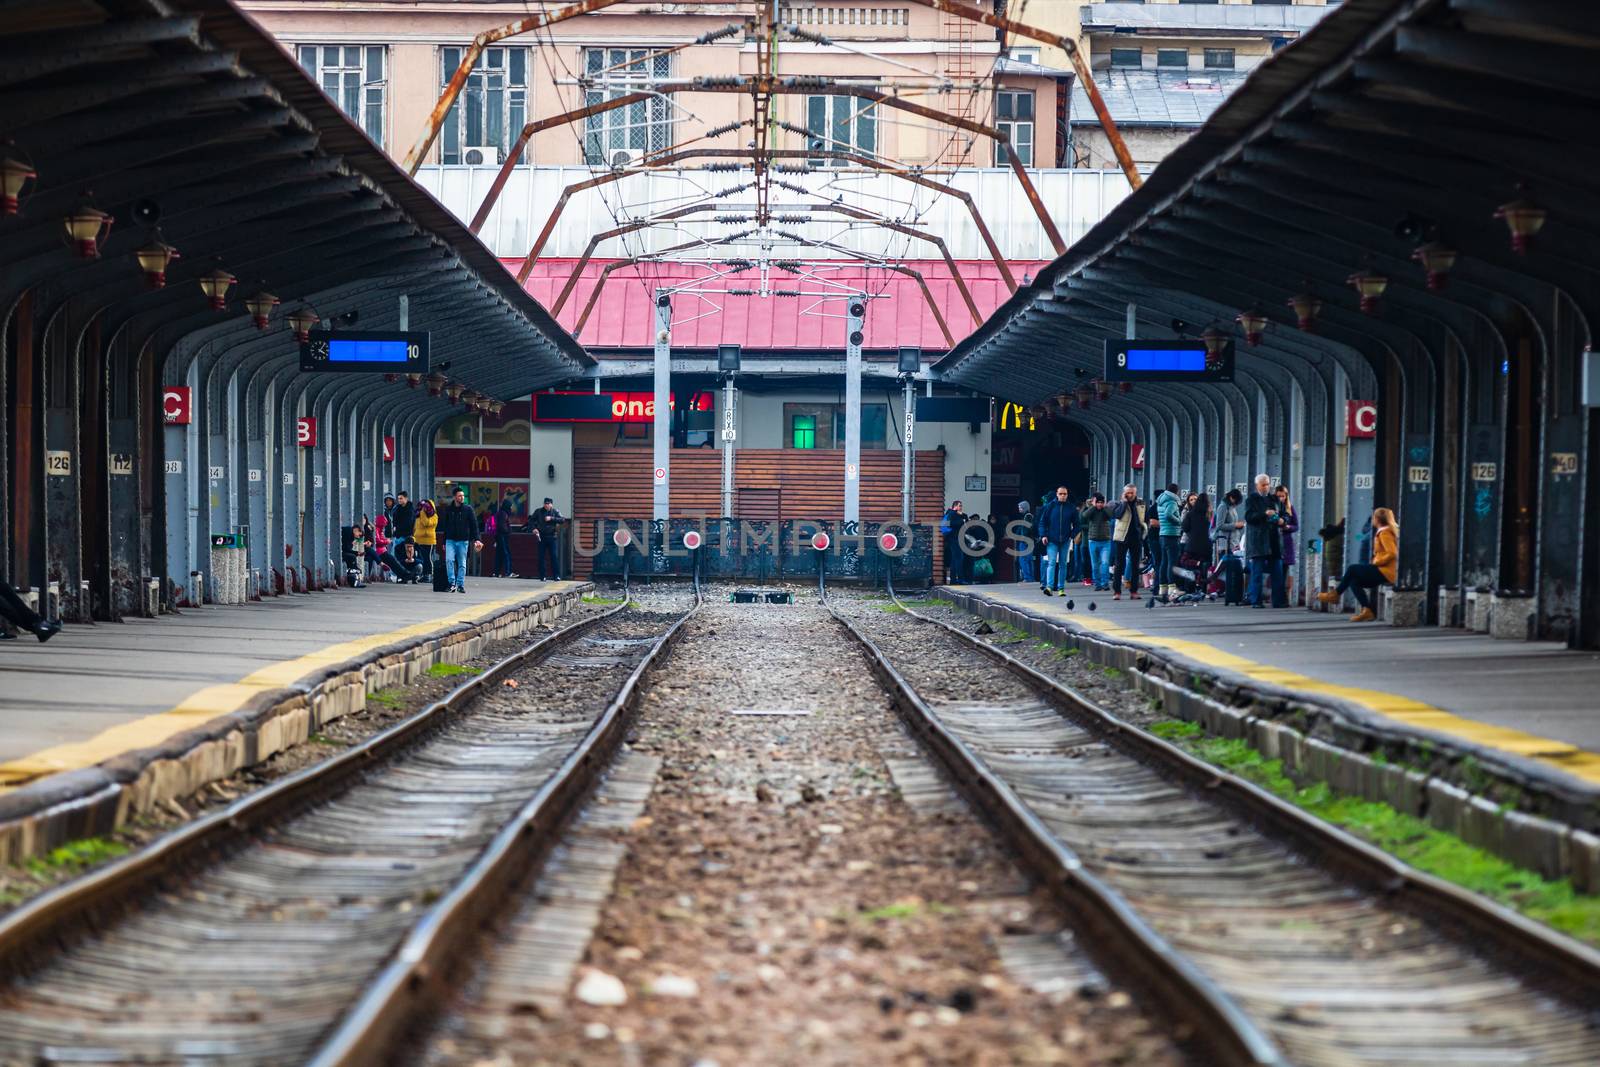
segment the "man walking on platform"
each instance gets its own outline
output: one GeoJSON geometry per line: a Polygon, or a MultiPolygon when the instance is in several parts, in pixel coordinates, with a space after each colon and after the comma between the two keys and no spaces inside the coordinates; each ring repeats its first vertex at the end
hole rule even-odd
{"type": "Polygon", "coordinates": [[[1266,608],[1262,598],[1264,581],[1270,577],[1272,587],[1272,607],[1283,608],[1288,606],[1283,583],[1283,568],[1280,530],[1284,523],[1279,511],[1280,505],[1272,490],[1271,478],[1263,473],[1255,478],[1255,491],[1246,503],[1245,516],[1245,550],[1249,566],[1249,582],[1247,598],[1252,608],[1266,608]]]}
{"type": "Polygon", "coordinates": [[[1105,591],[1110,589],[1110,573],[1112,550],[1112,519],[1103,494],[1097,491],[1079,515],[1080,527],[1085,537],[1088,556],[1088,572],[1094,591],[1105,591]]]}
{"type": "Polygon", "coordinates": [[[450,591],[464,593],[468,553],[470,548],[482,549],[476,512],[465,502],[465,490],[459,486],[454,491],[451,503],[440,509],[437,536],[444,546],[445,563],[450,585],[450,591]]]}
{"type": "Polygon", "coordinates": [[[1112,580],[1113,600],[1121,600],[1121,585],[1125,579],[1130,597],[1137,599],[1147,516],[1147,506],[1138,499],[1136,486],[1129,484],[1124,487],[1122,499],[1110,510],[1113,521],[1113,567],[1112,580]]]}
{"type": "Polygon", "coordinates": [[[559,541],[561,525],[564,520],[550,497],[545,497],[542,506],[535,512],[530,526],[538,542],[538,576],[541,581],[546,579],[546,565],[548,560],[549,580],[560,580],[560,565],[559,541]]]}
{"type": "Polygon", "coordinates": [[[1046,505],[1039,519],[1038,528],[1040,541],[1045,545],[1045,560],[1040,579],[1042,592],[1048,596],[1063,591],[1072,543],[1078,531],[1078,513],[1070,504],[1068,488],[1061,486],[1055,490],[1055,498],[1046,505]]]}

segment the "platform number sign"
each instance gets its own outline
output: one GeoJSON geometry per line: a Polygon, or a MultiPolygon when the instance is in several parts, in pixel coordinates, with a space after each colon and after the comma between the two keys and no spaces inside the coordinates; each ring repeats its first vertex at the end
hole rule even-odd
{"type": "Polygon", "coordinates": [[[1553,452],[1551,456],[1551,474],[1557,476],[1575,475],[1578,471],[1578,454],[1574,452],[1553,452]]]}
{"type": "Polygon", "coordinates": [[[110,472],[114,475],[129,475],[133,473],[134,462],[132,454],[122,453],[115,453],[110,457],[110,472]]]}
{"type": "Polygon", "coordinates": [[[163,473],[169,475],[181,475],[183,471],[183,461],[176,459],[164,460],[163,469],[163,473]]]}
{"type": "Polygon", "coordinates": [[[215,481],[220,480],[224,477],[224,466],[208,466],[208,474],[209,480],[215,481]]]}
{"type": "Polygon", "coordinates": [[[1324,477],[1319,475],[1308,475],[1306,478],[1306,488],[1308,491],[1313,490],[1322,490],[1324,487],[1324,477]]]}
{"type": "Polygon", "coordinates": [[[313,483],[312,487],[315,489],[320,489],[324,487],[324,477],[320,474],[315,474],[313,477],[313,483]]]}
{"type": "Polygon", "coordinates": [[[72,475],[72,453],[68,451],[52,451],[47,452],[46,461],[46,469],[49,476],[64,477],[72,475]]]}
{"type": "Polygon", "coordinates": [[[1410,465],[1408,469],[1408,483],[1415,486],[1431,485],[1432,468],[1425,465],[1410,465]]]}
{"type": "Polygon", "coordinates": [[[1495,482],[1498,476],[1497,464],[1492,462],[1476,462],[1472,464],[1471,474],[1472,480],[1476,482],[1495,482]]]}
{"type": "Polygon", "coordinates": [[[1370,490],[1374,488],[1374,475],[1370,473],[1363,474],[1358,473],[1353,475],[1352,483],[1352,487],[1357,490],[1370,490]]]}
{"type": "Polygon", "coordinates": [[[260,483],[263,479],[263,473],[261,469],[249,469],[247,473],[248,481],[252,483],[260,483]]]}

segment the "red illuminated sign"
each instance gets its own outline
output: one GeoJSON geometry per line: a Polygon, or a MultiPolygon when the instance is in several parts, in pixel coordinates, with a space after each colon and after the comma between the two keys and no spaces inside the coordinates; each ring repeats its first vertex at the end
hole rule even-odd
{"type": "Polygon", "coordinates": [[[162,406],[164,423],[168,425],[189,425],[192,419],[191,392],[190,387],[165,387],[163,391],[162,406]]]}
{"type": "Polygon", "coordinates": [[[1141,470],[1145,468],[1146,446],[1141,444],[1133,444],[1131,447],[1131,468],[1135,470],[1141,470]]]}
{"type": "Polygon", "coordinates": [[[392,436],[384,436],[382,439],[382,458],[383,462],[393,462],[395,451],[395,438],[392,436]]]}
{"type": "Polygon", "coordinates": [[[317,420],[313,417],[297,417],[296,422],[296,442],[298,446],[312,448],[317,446],[317,420]]]}
{"type": "MultiPolygon", "coordinates": [[[[574,418],[565,410],[568,406],[556,398],[593,395],[577,392],[533,393],[534,410],[533,421],[646,423],[654,421],[654,392],[615,392],[610,394],[611,414],[610,419],[594,418],[574,418]]],[[[714,411],[714,398],[711,392],[694,393],[691,410],[698,412],[714,411]]],[[[674,410],[677,402],[674,396],[672,403],[674,410]]]]}
{"type": "Polygon", "coordinates": [[[526,480],[530,473],[530,456],[526,447],[506,448],[488,448],[464,446],[440,446],[435,449],[435,477],[457,480],[526,480]]]}

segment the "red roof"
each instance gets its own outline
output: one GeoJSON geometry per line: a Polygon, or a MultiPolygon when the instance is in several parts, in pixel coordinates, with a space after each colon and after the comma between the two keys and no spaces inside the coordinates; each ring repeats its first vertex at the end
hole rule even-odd
{"type": "MultiPolygon", "coordinates": [[[[867,316],[865,347],[881,349],[909,345],[937,351],[949,347],[915,278],[842,260],[837,268],[819,269],[816,280],[772,270],[769,283],[774,290],[798,290],[810,294],[838,292],[840,299],[823,299],[816,295],[759,297],[709,293],[702,299],[680,293],[675,302],[674,347],[706,348],[732,342],[751,349],[844,349],[844,293],[849,290],[878,293],[888,298],[871,301],[867,316]]],[[[589,348],[652,348],[654,341],[653,289],[659,285],[677,286],[710,276],[704,268],[682,263],[651,263],[612,271],[578,339],[589,348]]],[[[907,261],[905,265],[922,274],[954,338],[959,341],[977,326],[944,261],[907,261]]],[[[992,261],[962,261],[958,266],[982,317],[988,317],[1010,294],[992,261]]],[[[551,257],[537,262],[525,286],[529,292],[551,311],[577,260],[551,257]]],[[[562,326],[573,329],[607,263],[615,261],[590,260],[557,317],[562,326]]],[[[721,280],[709,289],[757,288],[758,272],[748,271],[721,280]]],[[[1009,263],[1017,283],[1041,268],[1042,262],[1009,263]]],[[[504,261],[512,272],[520,268],[521,260],[504,261]]]]}

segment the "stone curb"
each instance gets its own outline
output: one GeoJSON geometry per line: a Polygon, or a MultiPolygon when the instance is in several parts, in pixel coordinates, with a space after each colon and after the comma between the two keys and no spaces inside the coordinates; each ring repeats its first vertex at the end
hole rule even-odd
{"type": "Polygon", "coordinates": [[[487,642],[517,636],[566,613],[595,587],[588,583],[540,600],[517,605],[475,622],[458,624],[425,636],[376,648],[361,656],[322,669],[286,687],[262,691],[238,709],[176,735],[157,746],[123,753],[95,766],[47,776],[0,797],[0,863],[14,864],[74,840],[111,833],[135,815],[146,814],[168,801],[184,797],[304,741],[329,722],[365,707],[367,695],[386,687],[409,684],[439,663],[461,664],[479,656],[487,642]]]}
{"type": "Polygon", "coordinates": [[[1537,773],[1528,761],[1491,753],[1479,746],[1386,723],[1382,730],[1372,728],[1372,713],[1342,703],[1241,682],[1223,672],[1197,666],[1138,644],[1110,638],[942,586],[934,594],[984,619],[1013,625],[1039,640],[1076,649],[1092,662],[1126,671],[1138,691],[1159,700],[1166,715],[1202,725],[1210,735],[1247,741],[1269,759],[1281,759],[1285,772],[1298,781],[1323,781],[1338,792],[1388,804],[1506,860],[1550,878],[1570,878],[1579,891],[1600,894],[1600,794],[1553,779],[1556,772],[1537,773]],[[1494,802],[1444,778],[1383,760],[1381,749],[1398,744],[1415,751],[1425,744],[1436,756],[1475,758],[1492,784],[1513,787],[1519,801],[1539,803],[1541,812],[1528,812],[1494,802]],[[1299,722],[1311,722],[1312,730],[1301,729],[1299,722]],[[1362,750],[1380,752],[1376,760],[1362,750]],[[1330,736],[1312,736],[1320,728],[1330,736]]]}

